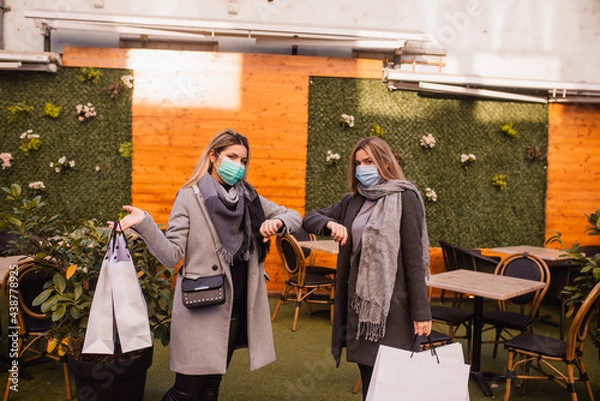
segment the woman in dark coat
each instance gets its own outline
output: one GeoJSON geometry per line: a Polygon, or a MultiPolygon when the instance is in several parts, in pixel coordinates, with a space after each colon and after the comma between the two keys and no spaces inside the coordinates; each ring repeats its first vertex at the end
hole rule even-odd
{"type": "Polygon", "coordinates": [[[347,348],[347,361],[358,363],[363,383],[363,400],[366,396],[378,350],[380,344],[410,350],[415,335],[429,335],[431,331],[431,312],[425,282],[429,267],[429,250],[424,207],[420,194],[413,184],[407,181],[388,144],[380,138],[372,136],[360,140],[355,146],[350,157],[348,180],[349,193],[338,203],[323,209],[310,211],[305,216],[303,225],[307,231],[320,235],[329,235],[340,244],[337,266],[335,310],[332,337],[332,353],[339,366],[343,346],[347,348]]]}

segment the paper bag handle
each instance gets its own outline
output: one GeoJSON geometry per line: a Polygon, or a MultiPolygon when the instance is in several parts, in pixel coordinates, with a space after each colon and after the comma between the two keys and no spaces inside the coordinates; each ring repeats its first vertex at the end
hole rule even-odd
{"type": "Polygon", "coordinates": [[[116,238],[119,232],[118,230],[117,232],[117,226],[123,236],[127,249],[129,245],[127,241],[127,237],[124,232],[121,226],[120,221],[114,221],[113,224],[113,228],[110,235],[109,240],[109,245],[112,239],[112,249],[113,253],[115,251],[116,243],[116,238]]]}
{"type": "MultiPolygon", "coordinates": [[[[435,356],[438,365],[440,363],[438,355],[435,347],[429,335],[427,335],[426,338],[429,345],[430,353],[431,351],[432,356],[435,356]]],[[[417,338],[418,338],[418,334],[415,334],[411,345],[411,350],[413,350],[414,350],[414,346],[417,338]]],[[[414,354],[414,351],[411,352],[410,358],[412,358],[414,354]]]]}

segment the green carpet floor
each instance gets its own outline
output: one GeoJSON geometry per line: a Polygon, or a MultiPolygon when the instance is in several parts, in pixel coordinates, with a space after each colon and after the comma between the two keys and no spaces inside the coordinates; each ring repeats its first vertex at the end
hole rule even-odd
{"type": "MultiPolygon", "coordinates": [[[[357,365],[344,362],[337,370],[329,351],[331,329],[328,311],[319,306],[313,307],[317,312],[309,317],[302,310],[296,333],[291,331],[294,305],[290,301],[281,309],[273,327],[277,356],[276,362],[258,371],[249,373],[247,351],[236,350],[229,370],[222,383],[220,401],[347,401],[361,401],[361,396],[351,392],[358,375],[357,365]]],[[[65,400],[65,394],[61,367],[49,363],[26,368],[34,379],[28,381],[20,380],[18,393],[11,393],[12,401],[65,400]]],[[[145,401],[159,401],[164,393],[173,384],[174,374],[168,368],[168,349],[157,343],[155,347],[154,362],[148,372],[145,395],[145,401]]],[[[567,392],[555,384],[545,381],[530,383],[525,397],[517,390],[512,392],[511,400],[539,400],[550,401],[571,399],[567,392]]],[[[596,396],[600,398],[600,365],[597,349],[591,343],[586,350],[586,363],[596,396]]],[[[506,360],[506,352],[502,349],[496,359],[491,357],[492,345],[484,345],[482,352],[482,369],[503,374],[506,360]]],[[[505,383],[498,375],[490,381],[494,391],[494,399],[503,399],[505,383]]],[[[493,399],[483,395],[476,382],[469,380],[469,393],[472,401],[493,399]]],[[[539,322],[536,327],[537,333],[557,335],[557,327],[539,322]]],[[[556,304],[542,306],[541,315],[550,314],[555,323],[558,319],[558,308],[556,304]]],[[[588,400],[584,390],[580,385],[578,391],[581,400],[588,400]]],[[[1,377],[5,384],[6,372],[1,377]]],[[[272,299],[271,304],[273,309],[276,300],[272,299]]],[[[5,312],[2,323],[5,328],[5,312]]],[[[1,349],[7,349],[4,341],[1,349]]],[[[494,307],[491,302],[486,307],[494,307]]],[[[397,400],[403,400],[400,394],[397,400]]],[[[472,307],[468,303],[465,308],[472,307]]],[[[436,384],[430,380],[431,386],[436,384]]]]}

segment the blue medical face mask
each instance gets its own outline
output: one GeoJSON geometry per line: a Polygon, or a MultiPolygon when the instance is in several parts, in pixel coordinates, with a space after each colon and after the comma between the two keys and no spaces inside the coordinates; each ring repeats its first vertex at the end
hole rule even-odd
{"type": "Polygon", "coordinates": [[[380,178],[378,172],[377,166],[373,165],[367,165],[363,166],[357,166],[356,169],[355,176],[362,185],[367,188],[370,187],[379,181],[380,178]]]}
{"type": "Polygon", "coordinates": [[[245,167],[241,164],[233,161],[226,157],[218,156],[221,157],[221,161],[220,165],[216,170],[219,176],[228,184],[233,186],[234,185],[241,180],[244,175],[245,171],[245,167]]]}

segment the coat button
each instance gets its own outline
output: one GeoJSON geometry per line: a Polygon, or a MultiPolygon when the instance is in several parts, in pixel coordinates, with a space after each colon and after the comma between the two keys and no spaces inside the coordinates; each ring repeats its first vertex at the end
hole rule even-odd
{"type": "Polygon", "coordinates": [[[217,271],[218,270],[218,266],[217,265],[213,265],[212,268],[213,271],[217,271]]]}

